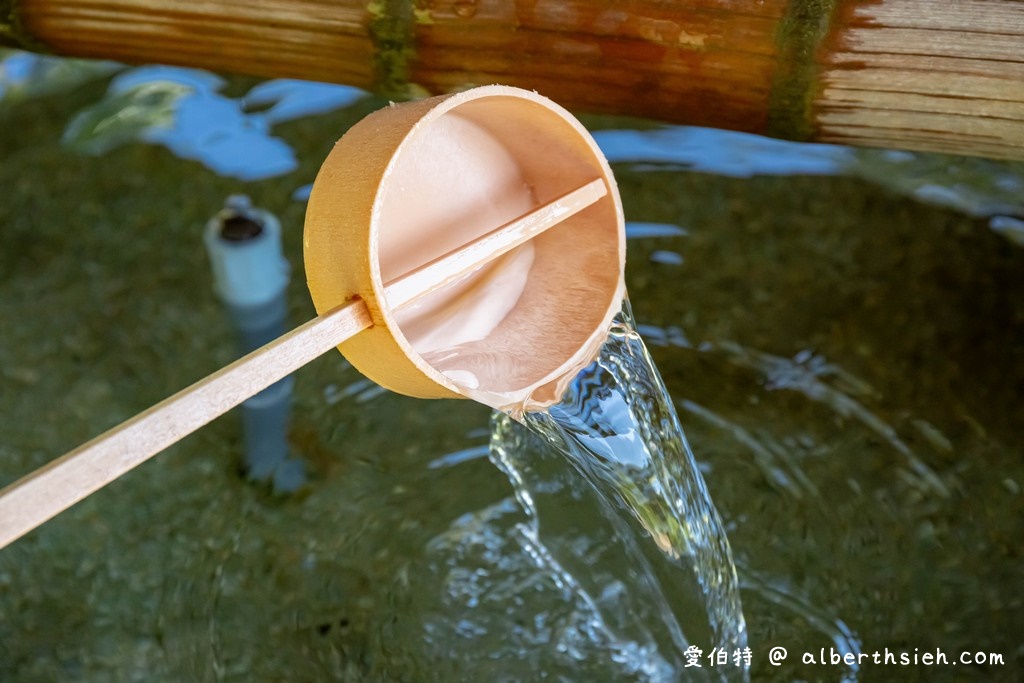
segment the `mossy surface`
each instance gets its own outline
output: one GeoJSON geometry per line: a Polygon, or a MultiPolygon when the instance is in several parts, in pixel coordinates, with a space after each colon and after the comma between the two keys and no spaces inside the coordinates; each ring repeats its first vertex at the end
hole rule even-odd
{"type": "Polygon", "coordinates": [[[805,141],[813,138],[811,104],[816,95],[818,67],[816,57],[822,42],[826,37],[837,6],[837,0],[792,0],[779,24],[776,37],[777,47],[776,68],[769,97],[767,134],[786,139],[805,141]]]}
{"type": "Polygon", "coordinates": [[[400,100],[410,99],[410,64],[415,56],[414,33],[414,4],[405,0],[374,0],[368,4],[368,10],[372,17],[369,28],[376,48],[375,59],[375,81],[374,90],[384,96],[400,100]]]}
{"type": "Polygon", "coordinates": [[[9,47],[28,49],[42,53],[49,52],[48,48],[25,30],[22,20],[19,0],[0,0],[0,48],[9,47]]]}

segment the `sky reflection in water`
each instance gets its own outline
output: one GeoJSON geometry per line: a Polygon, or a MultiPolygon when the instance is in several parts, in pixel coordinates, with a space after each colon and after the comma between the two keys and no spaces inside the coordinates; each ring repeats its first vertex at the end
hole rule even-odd
{"type": "Polygon", "coordinates": [[[206,71],[162,66],[148,66],[129,70],[114,78],[105,99],[79,113],[68,126],[64,140],[74,148],[87,153],[101,154],[132,139],[165,146],[178,157],[199,162],[219,175],[249,181],[284,175],[295,170],[298,162],[291,145],[270,132],[274,125],[298,118],[325,113],[348,106],[366,95],[364,91],[352,87],[286,79],[271,80],[257,85],[241,98],[231,98],[220,93],[226,82],[221,78],[206,71]]]}
{"type": "MultiPolygon", "coordinates": [[[[237,99],[221,93],[226,81],[206,71],[168,66],[147,66],[125,70],[113,79],[104,98],[78,113],[67,127],[64,139],[69,146],[83,153],[100,154],[133,140],[164,146],[181,158],[197,161],[222,176],[251,181],[289,174],[299,167],[292,145],[272,133],[273,126],[283,122],[342,109],[367,95],[364,91],[347,86],[286,79],[267,80],[237,99]]],[[[1024,205],[1020,199],[1024,183],[1024,165],[890,150],[859,150],[835,145],[786,142],[745,133],[684,126],[668,126],[647,130],[598,130],[593,136],[610,162],[643,171],[689,171],[739,178],[767,175],[855,175],[924,202],[958,210],[971,216],[994,219],[989,227],[1015,242],[1024,244],[1020,218],[1024,218],[1024,205]]],[[[125,68],[115,63],[60,59],[13,51],[0,51],[0,101],[45,95],[125,68]]],[[[651,224],[633,224],[630,236],[668,236],[675,225],[652,229],[651,224]]],[[[307,201],[311,185],[303,183],[291,196],[297,201],[307,201]]]]}

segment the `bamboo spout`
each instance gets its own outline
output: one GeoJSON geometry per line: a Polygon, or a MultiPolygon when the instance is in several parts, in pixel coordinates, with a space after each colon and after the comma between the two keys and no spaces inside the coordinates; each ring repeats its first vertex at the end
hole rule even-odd
{"type": "Polygon", "coordinates": [[[169,0],[0,0],[0,37],[67,55],[187,65],[223,71],[339,82],[371,89],[393,97],[449,92],[482,83],[499,83],[537,90],[576,109],[643,116],[670,122],[728,128],[788,138],[1024,159],[1024,0],[706,0],[593,2],[585,0],[264,0],[182,3],[169,0]]]}

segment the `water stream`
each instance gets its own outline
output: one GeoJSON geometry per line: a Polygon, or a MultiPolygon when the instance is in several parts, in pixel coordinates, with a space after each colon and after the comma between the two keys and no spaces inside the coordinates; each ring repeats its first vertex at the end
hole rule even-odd
{"type": "MultiPolygon", "coordinates": [[[[618,680],[676,681],[685,668],[688,680],[746,680],[747,674],[741,658],[747,641],[736,572],[722,522],[712,503],[669,396],[635,327],[627,301],[597,359],[576,376],[560,402],[545,412],[528,413],[521,424],[501,413],[494,417],[490,458],[509,478],[526,520],[513,522],[503,535],[483,532],[511,512],[506,503],[448,533],[434,545],[445,545],[446,555],[464,557],[470,547],[489,547],[500,537],[518,547],[520,552],[491,554],[491,562],[501,565],[487,569],[486,553],[472,553],[491,585],[482,595],[473,589],[482,579],[469,560],[448,573],[448,594],[460,596],[462,632],[492,639],[495,631],[506,637],[510,629],[474,620],[474,608],[481,599],[507,603],[511,595],[559,593],[559,608],[553,608],[550,594],[524,613],[535,615],[533,628],[510,624],[523,643],[549,636],[555,655],[553,666],[565,665],[573,680],[583,675],[578,666],[596,667],[590,674],[608,676],[610,667],[618,680]],[[510,556],[518,556],[529,569],[507,567],[510,556]],[[715,666],[714,653],[722,652],[728,663],[715,666]],[[538,630],[537,618],[547,626],[538,630]]],[[[492,642],[483,649],[500,648],[503,660],[514,659],[518,639],[509,637],[504,647],[492,642]]],[[[515,609],[490,611],[511,616],[515,609]]]]}

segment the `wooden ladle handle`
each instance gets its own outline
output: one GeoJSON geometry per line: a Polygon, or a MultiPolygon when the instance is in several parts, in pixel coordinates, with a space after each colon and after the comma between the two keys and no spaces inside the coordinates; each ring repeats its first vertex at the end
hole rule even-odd
{"type": "MultiPolygon", "coordinates": [[[[17,481],[0,491],[0,549],[206,424],[372,325],[370,314],[363,300],[355,299],[330,312],[320,316],[172,396],[17,481]]],[[[388,294],[396,297],[395,307],[409,303],[514,248],[600,199],[608,190],[600,178],[589,183],[388,284],[388,294]]]]}
{"type": "Polygon", "coordinates": [[[0,492],[0,549],[224,413],[335,347],[339,343],[372,325],[369,313],[362,300],[354,300],[334,311],[312,320],[170,397],[8,486],[0,492]]]}

